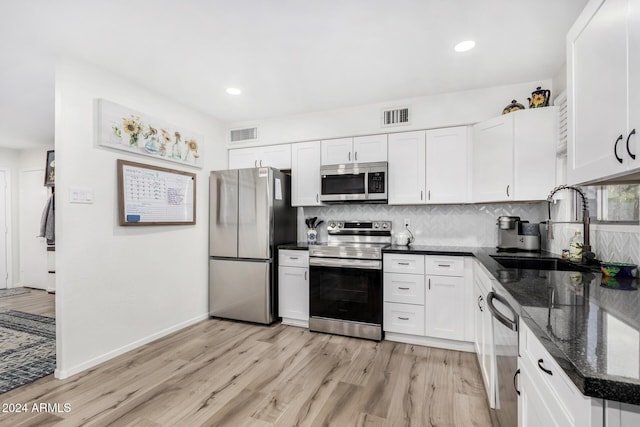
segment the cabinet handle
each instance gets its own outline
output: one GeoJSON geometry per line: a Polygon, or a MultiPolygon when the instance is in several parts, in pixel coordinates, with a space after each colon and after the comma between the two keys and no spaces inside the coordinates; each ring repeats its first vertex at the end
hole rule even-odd
{"type": "Polygon", "coordinates": [[[304,274],[304,279],[306,282],[307,278],[307,272],[305,269],[304,274]]]}
{"type": "Polygon", "coordinates": [[[349,152],[348,155],[348,160],[351,161],[351,152],[349,152]]]}
{"type": "Polygon", "coordinates": [[[254,160],[254,167],[257,167],[257,160],[254,160]]]}
{"type": "Polygon", "coordinates": [[[262,167],[262,160],[259,161],[260,167],[262,167]]]}
{"type": "Polygon", "coordinates": [[[399,320],[405,320],[405,321],[410,319],[407,317],[398,317],[399,320]]]}
{"type": "Polygon", "coordinates": [[[618,142],[619,142],[623,139],[623,135],[621,134],[616,140],[615,144],[614,145],[614,155],[615,157],[621,165],[623,163],[623,159],[618,156],[617,149],[618,142]]]}
{"type": "Polygon", "coordinates": [[[398,262],[398,265],[403,265],[407,266],[410,264],[407,262],[398,262]]]}
{"type": "Polygon", "coordinates": [[[399,290],[408,290],[411,288],[407,287],[398,287],[399,290]]]}
{"type": "Polygon", "coordinates": [[[515,373],[513,378],[513,382],[514,388],[518,396],[519,394],[520,396],[520,391],[518,390],[517,383],[517,378],[520,373],[520,369],[518,369],[515,373]]]}
{"type": "Polygon", "coordinates": [[[507,197],[510,197],[509,191],[510,187],[510,185],[507,185],[506,189],[506,193],[507,197]]]}
{"type": "Polygon", "coordinates": [[[431,287],[431,280],[429,277],[428,282],[428,288],[430,291],[431,287]]]}
{"type": "Polygon", "coordinates": [[[316,202],[319,202],[319,195],[317,192],[316,197],[316,202]]]}
{"type": "Polygon", "coordinates": [[[421,190],[421,191],[420,195],[421,193],[420,200],[423,200],[423,190],[421,190]]]}
{"type": "Polygon", "coordinates": [[[430,200],[430,190],[428,190],[428,200],[430,200]]]}
{"type": "Polygon", "coordinates": [[[479,296],[477,300],[478,306],[481,312],[484,311],[482,306],[481,304],[483,300],[483,297],[481,296],[479,296]]]}
{"type": "Polygon", "coordinates": [[[444,267],[448,268],[452,266],[449,264],[438,264],[438,267],[444,267]]]}
{"type": "Polygon", "coordinates": [[[549,375],[553,375],[552,371],[547,369],[542,366],[543,361],[544,363],[543,359],[539,359],[538,361],[538,365],[540,369],[544,372],[549,375]]]}
{"type": "Polygon", "coordinates": [[[633,129],[628,136],[626,142],[626,149],[630,157],[635,160],[636,156],[635,154],[631,153],[629,145],[630,139],[632,135],[635,135],[636,131],[637,130],[633,129]]]}
{"type": "Polygon", "coordinates": [[[290,260],[296,260],[300,258],[297,257],[289,257],[290,260]]]}
{"type": "Polygon", "coordinates": [[[357,152],[355,152],[354,155],[354,160],[357,161],[357,152]]]}

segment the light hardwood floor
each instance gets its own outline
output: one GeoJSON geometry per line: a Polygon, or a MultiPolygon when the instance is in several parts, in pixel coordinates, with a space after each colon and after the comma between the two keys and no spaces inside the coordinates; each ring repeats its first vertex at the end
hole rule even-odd
{"type": "Polygon", "coordinates": [[[72,426],[89,425],[148,426],[375,426],[490,426],[491,422],[476,358],[474,354],[383,341],[379,343],[363,340],[310,332],[304,329],[279,324],[268,327],[214,319],[209,319],[149,344],[66,380],[57,380],[50,376],[0,396],[0,404],[25,403],[30,411],[24,413],[0,413],[0,426],[72,426]],[[59,404],[60,411],[31,412],[33,403],[59,404]],[[70,404],[70,410],[65,413],[63,404],[70,404]]]}
{"type": "Polygon", "coordinates": [[[0,308],[4,308],[50,317],[55,317],[55,294],[51,294],[44,290],[34,289],[30,289],[30,293],[15,296],[0,298],[0,308]]]}

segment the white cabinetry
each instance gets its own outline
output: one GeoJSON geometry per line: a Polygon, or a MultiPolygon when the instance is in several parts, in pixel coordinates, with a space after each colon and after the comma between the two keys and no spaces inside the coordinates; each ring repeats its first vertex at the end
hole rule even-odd
{"type": "Polygon", "coordinates": [[[415,131],[390,134],[388,149],[388,204],[393,205],[420,204],[425,203],[426,161],[426,131],[415,131]]]}
{"type": "Polygon", "coordinates": [[[470,144],[471,138],[471,127],[467,126],[456,127],[428,130],[426,134],[426,203],[462,203],[470,201],[470,179],[469,175],[471,160],[470,144]]]}
{"type": "Polygon", "coordinates": [[[321,181],[320,180],[320,141],[312,141],[303,143],[295,143],[291,145],[291,173],[292,177],[291,181],[292,189],[291,201],[292,206],[317,206],[321,205],[319,198],[321,181]]]}
{"type": "Polygon", "coordinates": [[[466,203],[470,200],[469,185],[470,147],[470,128],[466,126],[390,134],[388,152],[389,183],[388,202],[392,204],[466,203]]]}
{"type": "Polygon", "coordinates": [[[520,378],[520,388],[519,423],[520,427],[549,426],[583,426],[598,425],[598,420],[602,420],[601,407],[594,406],[592,400],[584,395],[579,391],[552,357],[521,319],[519,336],[520,342],[520,356],[519,360],[520,378]]]}
{"type": "Polygon", "coordinates": [[[638,171],[640,167],[638,156],[640,147],[636,142],[640,128],[640,5],[636,0],[592,0],[585,8],[568,34],[568,91],[569,125],[568,162],[568,181],[575,184],[596,182],[638,171]]]}
{"type": "Polygon", "coordinates": [[[232,149],[228,151],[228,169],[237,169],[259,167],[273,167],[277,169],[291,169],[291,144],[280,144],[278,145],[263,146],[237,149],[232,149]]]}
{"type": "Polygon", "coordinates": [[[473,333],[471,325],[472,319],[466,314],[470,305],[466,300],[472,298],[470,286],[466,286],[465,273],[465,264],[471,262],[465,257],[385,253],[383,258],[384,274],[384,327],[386,339],[462,350],[470,350],[464,343],[473,339],[467,332],[473,333]]]}
{"type": "Polygon", "coordinates": [[[278,285],[278,305],[279,316],[282,317],[282,323],[295,326],[308,327],[309,313],[309,285],[308,281],[309,269],[309,259],[307,251],[299,250],[279,250],[278,285]]]}
{"type": "Polygon", "coordinates": [[[473,271],[474,279],[474,287],[475,307],[474,311],[475,323],[475,347],[489,404],[491,408],[495,408],[495,375],[493,359],[493,337],[492,316],[487,307],[486,300],[488,293],[492,290],[491,279],[489,275],[484,268],[479,262],[475,262],[473,271]]]}
{"type": "Polygon", "coordinates": [[[380,162],[387,161],[387,134],[375,135],[334,139],[322,141],[322,148],[321,161],[322,165],[347,164],[352,163],[375,162],[380,162]]]}
{"type": "Polygon", "coordinates": [[[474,202],[483,202],[544,200],[555,186],[556,152],[558,135],[557,114],[557,106],[524,110],[520,110],[485,121],[474,126],[472,157],[472,198],[474,202]]]}

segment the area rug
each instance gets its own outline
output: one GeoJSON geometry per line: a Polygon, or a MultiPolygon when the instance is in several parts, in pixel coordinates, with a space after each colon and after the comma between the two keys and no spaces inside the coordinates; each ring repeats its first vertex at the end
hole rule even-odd
{"type": "Polygon", "coordinates": [[[23,287],[19,287],[19,288],[0,289],[0,298],[14,296],[28,293],[31,291],[30,290],[23,287]]]}
{"type": "Polygon", "coordinates": [[[29,383],[53,373],[56,366],[55,325],[55,319],[8,309],[0,309],[0,393],[4,393],[15,388],[29,383]]]}

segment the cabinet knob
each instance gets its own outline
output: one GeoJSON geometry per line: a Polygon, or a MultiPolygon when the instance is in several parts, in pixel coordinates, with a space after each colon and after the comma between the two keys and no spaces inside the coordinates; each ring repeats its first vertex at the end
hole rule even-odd
{"type": "Polygon", "coordinates": [[[634,128],[629,134],[626,141],[626,148],[627,152],[631,158],[635,160],[636,156],[635,154],[630,151],[629,143],[632,135],[635,135],[636,131],[634,128]]]}
{"type": "Polygon", "coordinates": [[[621,164],[623,163],[623,159],[618,156],[617,150],[617,146],[620,141],[622,141],[623,137],[622,133],[616,140],[614,146],[614,155],[618,162],[621,164]]]}

